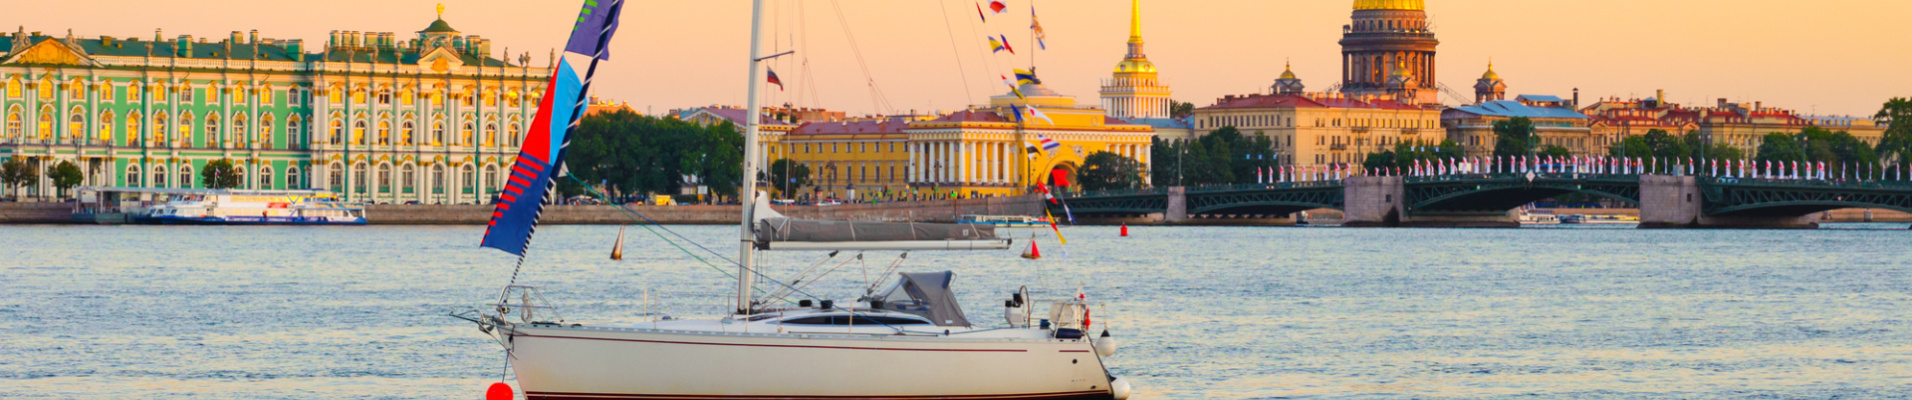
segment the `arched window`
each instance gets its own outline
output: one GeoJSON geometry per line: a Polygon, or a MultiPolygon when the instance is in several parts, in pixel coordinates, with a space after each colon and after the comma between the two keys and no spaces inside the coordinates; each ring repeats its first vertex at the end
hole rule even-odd
{"type": "Polygon", "coordinates": [[[431,169],[429,186],[432,194],[441,194],[445,193],[444,176],[444,167],[441,165],[433,165],[431,169]]]}
{"type": "Polygon", "coordinates": [[[473,123],[467,120],[462,126],[459,145],[473,145],[474,143],[475,128],[473,123]]]}
{"type": "Polygon", "coordinates": [[[304,140],[301,135],[302,128],[299,116],[293,115],[288,118],[285,135],[286,134],[288,138],[287,143],[289,149],[291,144],[298,143],[304,143],[304,140]]]}
{"type": "Polygon", "coordinates": [[[176,142],[185,143],[180,146],[191,146],[193,141],[192,126],[193,115],[189,112],[181,114],[178,120],[178,130],[176,136],[176,142]]]}
{"type": "MultiPolygon", "coordinates": [[[[211,143],[222,142],[224,138],[220,135],[221,129],[221,120],[218,114],[209,114],[206,118],[204,129],[206,142],[211,143]]],[[[217,146],[208,146],[212,148],[217,146]]]]}
{"type": "Polygon", "coordinates": [[[69,101],[82,101],[86,99],[86,85],[83,78],[75,78],[67,86],[69,98],[69,101]]]}
{"type": "Polygon", "coordinates": [[[285,186],[288,189],[303,189],[307,186],[304,181],[299,168],[295,165],[289,165],[285,173],[286,177],[285,186]]]}
{"type": "Polygon", "coordinates": [[[414,123],[407,118],[407,120],[403,121],[400,126],[400,136],[399,143],[406,145],[417,145],[413,137],[414,127],[414,123]]]}
{"type": "Polygon", "coordinates": [[[148,93],[150,93],[152,97],[152,101],[166,101],[170,93],[165,84],[163,83],[157,83],[147,88],[148,93]]]}
{"type": "Polygon", "coordinates": [[[402,105],[409,106],[414,104],[416,95],[416,88],[407,88],[400,93],[400,104],[402,105]]]}
{"type": "Polygon", "coordinates": [[[331,121],[331,134],[329,140],[330,144],[335,145],[343,144],[343,139],[345,135],[343,121],[335,117],[331,121]]]}
{"type": "MultiPolygon", "coordinates": [[[[194,102],[194,89],[190,83],[184,83],[176,87],[179,93],[178,98],[178,102],[189,103],[194,102]]],[[[183,184],[181,188],[185,187],[183,184]]]]}
{"type": "Polygon", "coordinates": [[[269,84],[264,84],[257,88],[259,102],[263,105],[271,106],[274,99],[274,93],[275,89],[269,84]]]}
{"type": "Polygon", "coordinates": [[[266,113],[261,116],[258,128],[257,141],[258,145],[264,148],[270,148],[274,143],[273,138],[274,118],[272,114],[266,113]]]}
{"type": "Polygon", "coordinates": [[[517,116],[512,116],[506,131],[508,138],[507,142],[509,146],[515,147],[520,145],[520,138],[523,133],[520,128],[519,119],[517,116]]]}
{"type": "Polygon", "coordinates": [[[377,145],[391,145],[390,130],[390,121],[387,119],[381,119],[378,124],[377,131],[377,145]]]}
{"type": "Polygon", "coordinates": [[[64,137],[75,143],[83,142],[86,137],[86,122],[83,114],[83,110],[76,108],[69,113],[68,124],[64,137]]]}
{"type": "Polygon", "coordinates": [[[382,164],[377,167],[376,178],[378,183],[377,186],[378,193],[392,193],[391,168],[389,164],[382,164]]]}
{"type": "Polygon", "coordinates": [[[330,190],[336,193],[344,193],[344,170],[345,168],[343,164],[334,162],[329,168],[329,181],[326,183],[330,190]]]}
{"type": "Polygon", "coordinates": [[[327,91],[329,102],[335,104],[343,102],[344,91],[342,85],[338,84],[334,84],[327,88],[327,91]]]}
{"type": "Polygon", "coordinates": [[[141,180],[142,177],[141,170],[138,165],[128,165],[125,170],[124,181],[123,185],[129,187],[142,187],[145,185],[141,180]]]}
{"type": "Polygon", "coordinates": [[[170,178],[166,167],[162,165],[158,165],[153,167],[152,179],[153,177],[152,186],[156,188],[164,188],[168,187],[168,181],[170,178]]]}
{"type": "Polygon", "coordinates": [[[20,106],[13,106],[7,114],[4,134],[1,138],[8,138],[21,137],[23,128],[22,117],[22,112],[20,106]]]}
{"type": "Polygon", "coordinates": [[[269,190],[274,189],[274,181],[272,177],[273,173],[272,167],[269,165],[261,165],[259,168],[259,172],[256,174],[258,182],[253,187],[257,189],[269,190]]]}
{"type": "Polygon", "coordinates": [[[53,98],[55,83],[49,79],[43,78],[37,85],[37,89],[36,91],[39,98],[49,100],[53,98]]]}
{"type": "Polygon", "coordinates": [[[508,92],[505,96],[507,103],[508,107],[516,108],[521,107],[521,102],[519,93],[515,89],[508,92]]]}
{"type": "Polygon", "coordinates": [[[130,102],[137,102],[141,100],[142,86],[138,81],[130,81],[125,91],[125,99],[130,102]]]}
{"type": "Polygon", "coordinates": [[[163,110],[155,114],[151,122],[153,134],[153,140],[163,145],[168,139],[169,126],[173,125],[163,110]]]}
{"type": "Polygon", "coordinates": [[[250,89],[241,84],[231,88],[227,88],[232,103],[242,105],[246,102],[247,93],[250,89]]]}
{"type": "Polygon", "coordinates": [[[446,140],[446,136],[444,130],[444,123],[436,121],[432,123],[431,144],[435,146],[443,145],[446,140]]]}
{"type": "Polygon", "coordinates": [[[495,107],[497,104],[497,97],[496,89],[489,88],[484,90],[483,94],[484,102],[484,106],[489,107],[495,107]]]}
{"type": "Polygon", "coordinates": [[[406,164],[401,167],[401,171],[399,183],[401,192],[408,194],[413,193],[416,180],[416,169],[414,165],[406,164]]]}
{"type": "Polygon", "coordinates": [[[38,138],[41,140],[50,140],[54,125],[56,122],[53,113],[53,108],[50,106],[44,106],[41,110],[36,121],[36,125],[38,129],[38,138]]]}
{"type": "Polygon", "coordinates": [[[138,111],[131,111],[125,119],[124,135],[126,138],[126,144],[130,146],[136,146],[141,145],[142,137],[141,127],[142,117],[138,111]]]}
{"type": "Polygon", "coordinates": [[[194,187],[193,168],[188,161],[183,164],[179,168],[177,174],[178,177],[176,181],[179,188],[190,188],[194,187]]]}
{"type": "Polygon", "coordinates": [[[233,170],[237,176],[237,180],[241,188],[251,188],[248,187],[251,183],[249,179],[249,175],[247,173],[247,164],[243,162],[235,163],[233,170]]]}
{"type": "Polygon", "coordinates": [[[6,94],[8,98],[19,98],[23,96],[23,86],[18,77],[12,77],[6,83],[6,94]]]}
{"type": "Polygon", "coordinates": [[[115,115],[109,110],[101,113],[98,124],[98,128],[96,133],[97,139],[103,143],[111,146],[113,138],[113,132],[116,127],[115,115]]]}
{"type": "Polygon", "coordinates": [[[244,112],[237,112],[233,117],[231,123],[232,129],[230,133],[233,142],[244,143],[248,142],[251,138],[248,134],[249,123],[247,116],[244,112]]]}
{"type": "Polygon", "coordinates": [[[388,105],[392,103],[392,91],[387,87],[382,87],[379,91],[376,97],[379,105],[388,105]]]}
{"type": "Polygon", "coordinates": [[[460,167],[459,181],[462,187],[461,192],[465,194],[471,194],[475,193],[474,188],[472,184],[476,178],[475,174],[476,172],[471,164],[466,164],[460,167]]]}
{"type": "Polygon", "coordinates": [[[367,101],[367,88],[360,86],[353,89],[351,100],[352,104],[365,104],[367,101]]]}
{"type": "Polygon", "coordinates": [[[503,183],[499,180],[498,171],[498,167],[495,165],[487,165],[484,169],[484,173],[482,181],[492,185],[493,191],[496,192],[495,188],[502,187],[503,183]]]}
{"type": "Polygon", "coordinates": [[[367,123],[362,117],[353,123],[353,129],[352,134],[353,142],[358,145],[366,145],[368,140],[366,136],[367,130],[367,123]]]}
{"type": "Polygon", "coordinates": [[[445,97],[445,91],[441,89],[438,89],[433,91],[430,95],[430,105],[435,106],[439,106],[443,105],[444,95],[445,97]]]}
{"type": "Polygon", "coordinates": [[[367,178],[367,167],[364,163],[353,164],[352,178],[354,185],[355,193],[367,193],[370,182],[367,178]]]}
{"type": "Polygon", "coordinates": [[[496,146],[498,141],[496,140],[497,132],[498,134],[497,127],[495,122],[488,122],[484,125],[484,129],[482,137],[484,138],[483,146],[496,146]]]}

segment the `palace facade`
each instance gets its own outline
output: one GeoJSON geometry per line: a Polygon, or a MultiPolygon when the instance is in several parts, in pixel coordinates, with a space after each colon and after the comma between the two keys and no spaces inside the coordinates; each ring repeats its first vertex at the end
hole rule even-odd
{"type": "Polygon", "coordinates": [[[1802,114],[1792,110],[1764,106],[1762,102],[1732,102],[1722,98],[1713,106],[1687,106],[1666,101],[1664,91],[1656,91],[1656,98],[1624,100],[1615,98],[1602,99],[1581,110],[1594,118],[1593,129],[1605,135],[1619,137],[1644,135],[1653,128],[1677,135],[1696,131],[1705,140],[1734,147],[1749,155],[1755,154],[1765,135],[1772,133],[1796,134],[1808,127],[1818,127],[1833,131],[1845,131],[1868,144],[1876,146],[1883,138],[1886,128],[1867,118],[1848,116],[1819,116],[1802,114]]]}
{"type": "MultiPolygon", "coordinates": [[[[64,160],[80,166],[86,175],[83,185],[170,188],[203,188],[197,171],[213,160],[234,160],[246,189],[325,188],[352,200],[387,203],[483,203],[504,183],[521,139],[535,113],[551,69],[529,67],[530,54],[520,54],[514,62],[492,57],[492,41],[456,31],[441,18],[405,40],[390,32],[334,31],[322,47],[308,50],[303,40],[261,38],[256,31],[212,40],[184,35],[166,39],[160,30],[149,41],[139,38],[52,36],[22,30],[0,38],[0,93],[0,158],[23,160],[41,172],[64,160]]],[[[50,195],[53,187],[43,178],[38,185],[23,189],[26,195],[50,195]]]]}
{"type": "Polygon", "coordinates": [[[1398,99],[1390,95],[1355,96],[1344,93],[1313,93],[1304,91],[1305,85],[1291,70],[1285,71],[1272,87],[1272,94],[1230,95],[1217,100],[1214,105],[1196,109],[1192,121],[1194,130],[1208,132],[1225,127],[1234,127],[1246,136],[1267,136],[1273,142],[1278,164],[1302,166],[1355,164],[1363,161],[1367,155],[1391,150],[1396,143],[1438,143],[1446,137],[1440,126],[1441,109],[1416,104],[1414,99],[1398,99]]]}

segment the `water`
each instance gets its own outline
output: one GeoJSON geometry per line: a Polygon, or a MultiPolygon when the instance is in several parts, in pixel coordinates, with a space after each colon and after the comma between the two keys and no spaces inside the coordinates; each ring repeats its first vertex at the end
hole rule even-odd
{"type": "MultiPolygon", "coordinates": [[[[1071,245],[1043,244],[1048,260],[1024,262],[1012,252],[912,253],[907,270],[952,269],[972,321],[999,325],[1001,299],[1021,284],[1054,297],[1072,295],[1079,284],[1098,303],[1096,318],[1125,341],[1120,353],[1108,360],[1115,374],[1130,378],[1141,399],[1266,398],[1369,399],[1420,398],[1895,398],[1912,388],[1912,239],[1904,224],[1861,224],[1814,231],[1642,231],[1627,229],[1536,229],[1504,230],[1132,227],[1133,238],[1117,238],[1113,227],[1065,228],[1071,245]]],[[[496,251],[475,249],[479,227],[0,227],[0,318],[8,329],[0,339],[0,397],[89,398],[481,398],[485,384],[499,379],[502,352],[469,324],[443,315],[488,302],[511,275],[512,259],[496,251]]],[[[571,322],[639,321],[646,289],[673,316],[713,315],[728,308],[731,280],[633,226],[624,262],[605,260],[616,227],[548,227],[541,230],[520,282],[543,286],[571,322]]],[[[870,253],[809,290],[849,299],[893,261],[894,254],[870,253]]],[[[728,256],[736,234],[729,227],[672,227],[728,256]]],[[[819,254],[775,254],[770,259],[782,275],[820,260],[819,254]]]]}

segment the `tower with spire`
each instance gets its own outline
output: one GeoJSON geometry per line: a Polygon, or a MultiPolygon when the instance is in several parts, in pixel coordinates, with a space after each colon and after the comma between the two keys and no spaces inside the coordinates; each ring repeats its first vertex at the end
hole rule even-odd
{"type": "Polygon", "coordinates": [[[1112,78],[1103,80],[1100,92],[1103,108],[1107,116],[1124,120],[1159,118],[1171,118],[1170,89],[1166,83],[1159,80],[1155,65],[1145,55],[1141,33],[1139,0],[1132,0],[1131,32],[1127,45],[1128,51],[1124,58],[1115,68],[1112,78]]]}
{"type": "Polygon", "coordinates": [[[1292,70],[1291,64],[1287,64],[1284,71],[1279,78],[1271,88],[1274,95],[1290,95],[1301,94],[1305,92],[1305,86],[1303,83],[1292,70]]]}
{"type": "Polygon", "coordinates": [[[1505,91],[1507,86],[1498,74],[1494,70],[1491,60],[1488,64],[1487,70],[1478,81],[1474,87],[1476,95],[1476,104],[1485,103],[1491,101],[1505,100],[1505,91]]]}

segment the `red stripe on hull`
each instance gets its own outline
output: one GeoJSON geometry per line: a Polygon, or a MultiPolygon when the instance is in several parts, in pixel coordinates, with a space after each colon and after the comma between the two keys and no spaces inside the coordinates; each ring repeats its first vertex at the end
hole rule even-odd
{"type": "Polygon", "coordinates": [[[856,350],[891,351],[957,352],[986,352],[1009,353],[1026,353],[1028,350],[1012,349],[921,349],[899,348],[855,347],[800,345],[735,344],[729,343],[713,343],[624,339],[530,335],[521,334],[516,336],[521,337],[613,341],[650,343],[721,346],[789,348],[804,348],[856,350]]]}
{"type": "Polygon", "coordinates": [[[810,400],[839,399],[904,400],[921,400],[936,399],[969,400],[1047,399],[1054,400],[1104,400],[1111,399],[1112,395],[1105,391],[1095,391],[1027,394],[973,395],[932,396],[912,395],[886,396],[865,395],[851,396],[762,396],[631,394],[546,392],[527,392],[525,397],[529,400],[641,399],[679,400],[733,399],[746,400],[781,399],[801,399],[810,400]]]}

